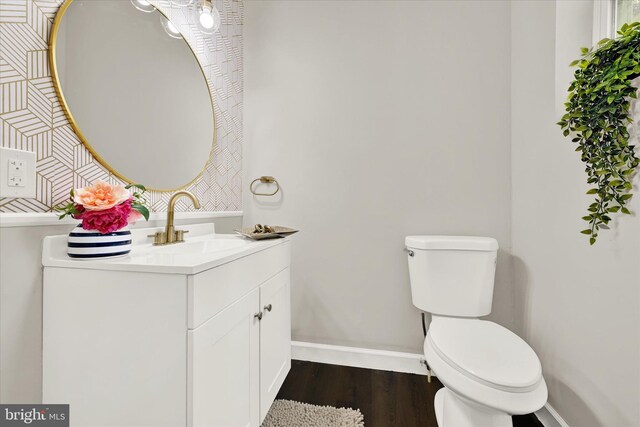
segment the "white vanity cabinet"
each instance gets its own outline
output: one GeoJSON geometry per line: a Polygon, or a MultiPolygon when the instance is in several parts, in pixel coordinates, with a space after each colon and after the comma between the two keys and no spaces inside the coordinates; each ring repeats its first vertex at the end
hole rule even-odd
{"type": "Polygon", "coordinates": [[[258,426],[268,411],[291,366],[289,278],[289,269],[285,269],[197,328],[188,332],[189,351],[191,355],[188,376],[192,383],[188,388],[191,392],[187,426],[258,426]]]}
{"type": "MultiPolygon", "coordinates": [[[[70,403],[71,426],[259,427],[291,367],[290,316],[290,241],[250,242],[243,246],[186,256],[144,246],[135,254],[120,261],[69,261],[55,247],[57,237],[46,240],[43,254],[44,272],[43,343],[43,403],[70,403]],[[217,256],[213,266],[207,260],[217,256]]],[[[188,252],[208,237],[194,238],[182,248],[188,252]]],[[[199,250],[219,245],[204,243],[199,250]]]]}

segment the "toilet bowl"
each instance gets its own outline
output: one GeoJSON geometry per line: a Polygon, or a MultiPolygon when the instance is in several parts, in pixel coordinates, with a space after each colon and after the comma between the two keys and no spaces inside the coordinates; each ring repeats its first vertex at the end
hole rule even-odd
{"type": "Polygon", "coordinates": [[[547,389],[543,378],[539,360],[531,348],[520,338],[508,330],[492,322],[475,319],[453,318],[434,316],[425,341],[424,350],[427,361],[438,378],[446,388],[439,391],[442,395],[436,398],[435,406],[439,426],[490,426],[499,427],[512,425],[511,415],[531,413],[543,406],[547,399],[547,389]]]}
{"type": "Polygon", "coordinates": [[[408,253],[413,304],[433,315],[424,343],[424,351],[427,363],[445,387],[436,394],[434,405],[439,427],[512,427],[511,415],[531,413],[541,408],[547,400],[547,389],[538,357],[528,344],[511,331],[493,322],[477,319],[490,312],[498,245],[495,239],[480,237],[446,236],[408,236],[405,241],[408,253]]]}

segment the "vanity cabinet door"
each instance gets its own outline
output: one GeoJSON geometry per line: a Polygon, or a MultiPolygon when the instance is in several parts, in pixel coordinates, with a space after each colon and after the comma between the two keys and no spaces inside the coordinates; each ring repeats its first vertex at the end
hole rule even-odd
{"type": "Polygon", "coordinates": [[[188,376],[190,381],[189,388],[187,425],[194,427],[256,427],[260,425],[259,414],[259,339],[260,321],[253,316],[259,311],[259,289],[255,289],[196,329],[188,332],[189,359],[188,376]]]}
{"type": "Polygon", "coordinates": [[[291,367],[291,332],[290,309],[290,270],[287,268],[260,286],[260,305],[263,317],[260,323],[260,419],[262,422],[282,385],[291,367]]]}

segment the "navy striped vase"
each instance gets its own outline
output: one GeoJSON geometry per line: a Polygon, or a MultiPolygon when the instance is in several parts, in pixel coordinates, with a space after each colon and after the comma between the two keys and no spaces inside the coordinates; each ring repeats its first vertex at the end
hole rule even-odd
{"type": "Polygon", "coordinates": [[[131,233],[127,227],[111,233],[102,234],[95,230],[84,230],[81,224],[73,229],[68,238],[67,252],[70,257],[80,259],[92,259],[121,256],[130,253],[132,245],[131,233]]]}

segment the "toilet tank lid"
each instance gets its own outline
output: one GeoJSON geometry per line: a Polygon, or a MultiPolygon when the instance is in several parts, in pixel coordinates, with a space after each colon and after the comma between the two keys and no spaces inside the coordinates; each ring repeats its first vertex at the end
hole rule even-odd
{"type": "Polygon", "coordinates": [[[453,236],[431,235],[415,235],[405,237],[405,243],[407,247],[415,249],[446,250],[466,250],[489,251],[494,251],[498,249],[498,243],[496,239],[488,237],[466,236],[453,236]]]}

